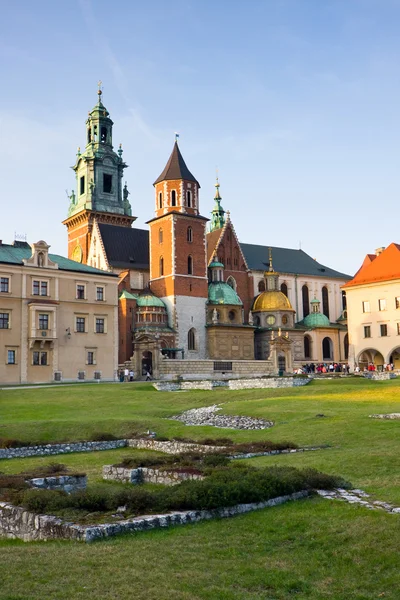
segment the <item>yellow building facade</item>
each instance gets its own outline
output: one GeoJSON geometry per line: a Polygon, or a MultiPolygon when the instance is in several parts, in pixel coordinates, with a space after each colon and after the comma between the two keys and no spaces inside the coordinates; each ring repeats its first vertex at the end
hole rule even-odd
{"type": "Polygon", "coordinates": [[[43,240],[31,246],[25,242],[16,242],[12,245],[0,244],[0,384],[25,383],[47,383],[52,381],[115,380],[118,361],[118,279],[115,275],[101,271],[49,253],[49,247],[43,240]]]}
{"type": "Polygon", "coordinates": [[[384,365],[393,364],[395,369],[400,369],[400,245],[392,244],[387,248],[380,248],[373,254],[367,255],[362,266],[353,279],[344,286],[347,299],[347,318],[349,337],[349,363],[352,368],[359,367],[362,371],[372,365],[381,370],[384,365]]]}

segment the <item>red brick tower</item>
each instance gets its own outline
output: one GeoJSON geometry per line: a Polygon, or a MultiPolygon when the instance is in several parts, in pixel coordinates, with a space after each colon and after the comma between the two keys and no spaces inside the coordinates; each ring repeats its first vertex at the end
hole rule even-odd
{"type": "Polygon", "coordinates": [[[171,325],[177,332],[177,347],[184,348],[186,358],[205,358],[206,352],[205,307],[208,296],[208,289],[206,251],[206,225],[207,219],[199,215],[199,184],[187,167],[176,141],[173,150],[164,170],[154,183],[155,191],[155,218],[150,221],[150,284],[152,292],[163,300],[167,306],[171,325]]]}

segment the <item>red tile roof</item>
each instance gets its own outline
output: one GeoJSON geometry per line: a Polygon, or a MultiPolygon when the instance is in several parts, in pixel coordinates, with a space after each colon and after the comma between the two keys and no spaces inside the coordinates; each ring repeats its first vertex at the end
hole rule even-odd
{"type": "Polygon", "coordinates": [[[391,243],[379,256],[368,254],[361,267],[352,280],[346,283],[343,287],[345,288],[370,283],[376,283],[391,280],[400,279],[400,244],[391,243]]]}

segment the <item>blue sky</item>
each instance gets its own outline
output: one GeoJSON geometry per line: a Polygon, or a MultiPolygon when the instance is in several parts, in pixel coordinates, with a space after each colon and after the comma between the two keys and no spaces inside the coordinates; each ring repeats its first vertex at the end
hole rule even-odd
{"type": "Polygon", "coordinates": [[[103,100],[114,121],[114,144],[122,142],[131,201],[138,228],[154,215],[153,182],[161,172],[172,149],[175,131],[180,132],[180,147],[189,168],[201,183],[201,212],[207,217],[213,206],[215,170],[218,165],[224,209],[229,210],[240,241],[302,249],[326,265],[351,274],[358,268],[365,254],[399,239],[400,69],[400,0],[162,0],[109,2],[102,0],[21,0],[11,3],[0,0],[3,6],[0,27],[0,100],[1,218],[0,238],[11,243],[15,232],[26,233],[30,242],[45,238],[54,253],[67,254],[67,234],[61,222],[67,215],[68,199],[65,191],[75,187],[73,166],[77,147],[84,146],[86,115],[96,102],[97,81],[103,80],[103,100]]]}

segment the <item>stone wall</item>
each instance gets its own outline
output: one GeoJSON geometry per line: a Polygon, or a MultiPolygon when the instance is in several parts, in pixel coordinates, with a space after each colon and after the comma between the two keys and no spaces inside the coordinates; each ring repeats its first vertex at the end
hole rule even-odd
{"type": "Polygon", "coordinates": [[[137,439],[133,439],[127,440],[127,445],[130,447],[142,449],[155,450],[170,454],[176,454],[188,452],[209,453],[225,449],[225,447],[219,446],[212,446],[193,443],[187,443],[175,441],[158,441],[155,439],[145,439],[139,438],[137,439]]]}
{"type": "Polygon", "coordinates": [[[386,380],[393,379],[397,377],[397,374],[394,372],[382,372],[376,371],[374,372],[369,372],[365,374],[365,377],[369,379],[380,381],[381,380],[386,380]]]}
{"type": "MultiPolygon", "coordinates": [[[[186,379],[192,379],[213,378],[222,379],[222,371],[214,371],[214,360],[192,360],[186,359],[182,360],[178,359],[165,359],[160,361],[159,366],[159,379],[164,380],[176,379],[179,377],[186,379]]],[[[234,377],[243,377],[252,378],[263,377],[273,372],[272,361],[252,360],[232,360],[232,371],[226,371],[224,375],[226,379],[234,377]]]]}
{"type": "Polygon", "coordinates": [[[304,377],[297,378],[293,377],[283,377],[273,378],[252,379],[232,380],[228,382],[229,389],[236,390],[248,389],[263,388],[276,388],[295,387],[307,385],[312,380],[304,377]]]}
{"type": "Polygon", "coordinates": [[[122,440],[104,441],[93,441],[69,443],[42,445],[0,449],[0,459],[22,458],[36,456],[47,456],[72,453],[77,452],[84,452],[110,450],[127,446],[127,440],[123,439],[122,440]]]}
{"type": "Polygon", "coordinates": [[[116,467],[112,465],[105,465],[103,468],[103,479],[117,481],[123,483],[130,483],[134,484],[143,483],[151,483],[167,485],[175,485],[186,480],[198,480],[203,479],[203,475],[182,472],[145,468],[128,469],[124,468],[116,467]]]}
{"type": "Polygon", "coordinates": [[[64,475],[62,476],[55,476],[38,478],[28,479],[26,481],[31,487],[40,489],[61,490],[70,493],[86,489],[87,483],[87,479],[86,475],[64,475]]]}
{"type": "Polygon", "coordinates": [[[264,502],[257,503],[241,504],[229,507],[205,511],[181,511],[162,515],[142,516],[127,520],[112,523],[89,526],[65,523],[60,519],[53,516],[39,515],[0,501],[0,535],[9,538],[17,538],[26,541],[32,541],[58,539],[70,539],[88,542],[124,533],[133,533],[163,527],[186,524],[217,518],[224,518],[279,505],[288,501],[302,499],[310,494],[306,491],[301,491],[290,495],[281,496],[264,502]]]}

